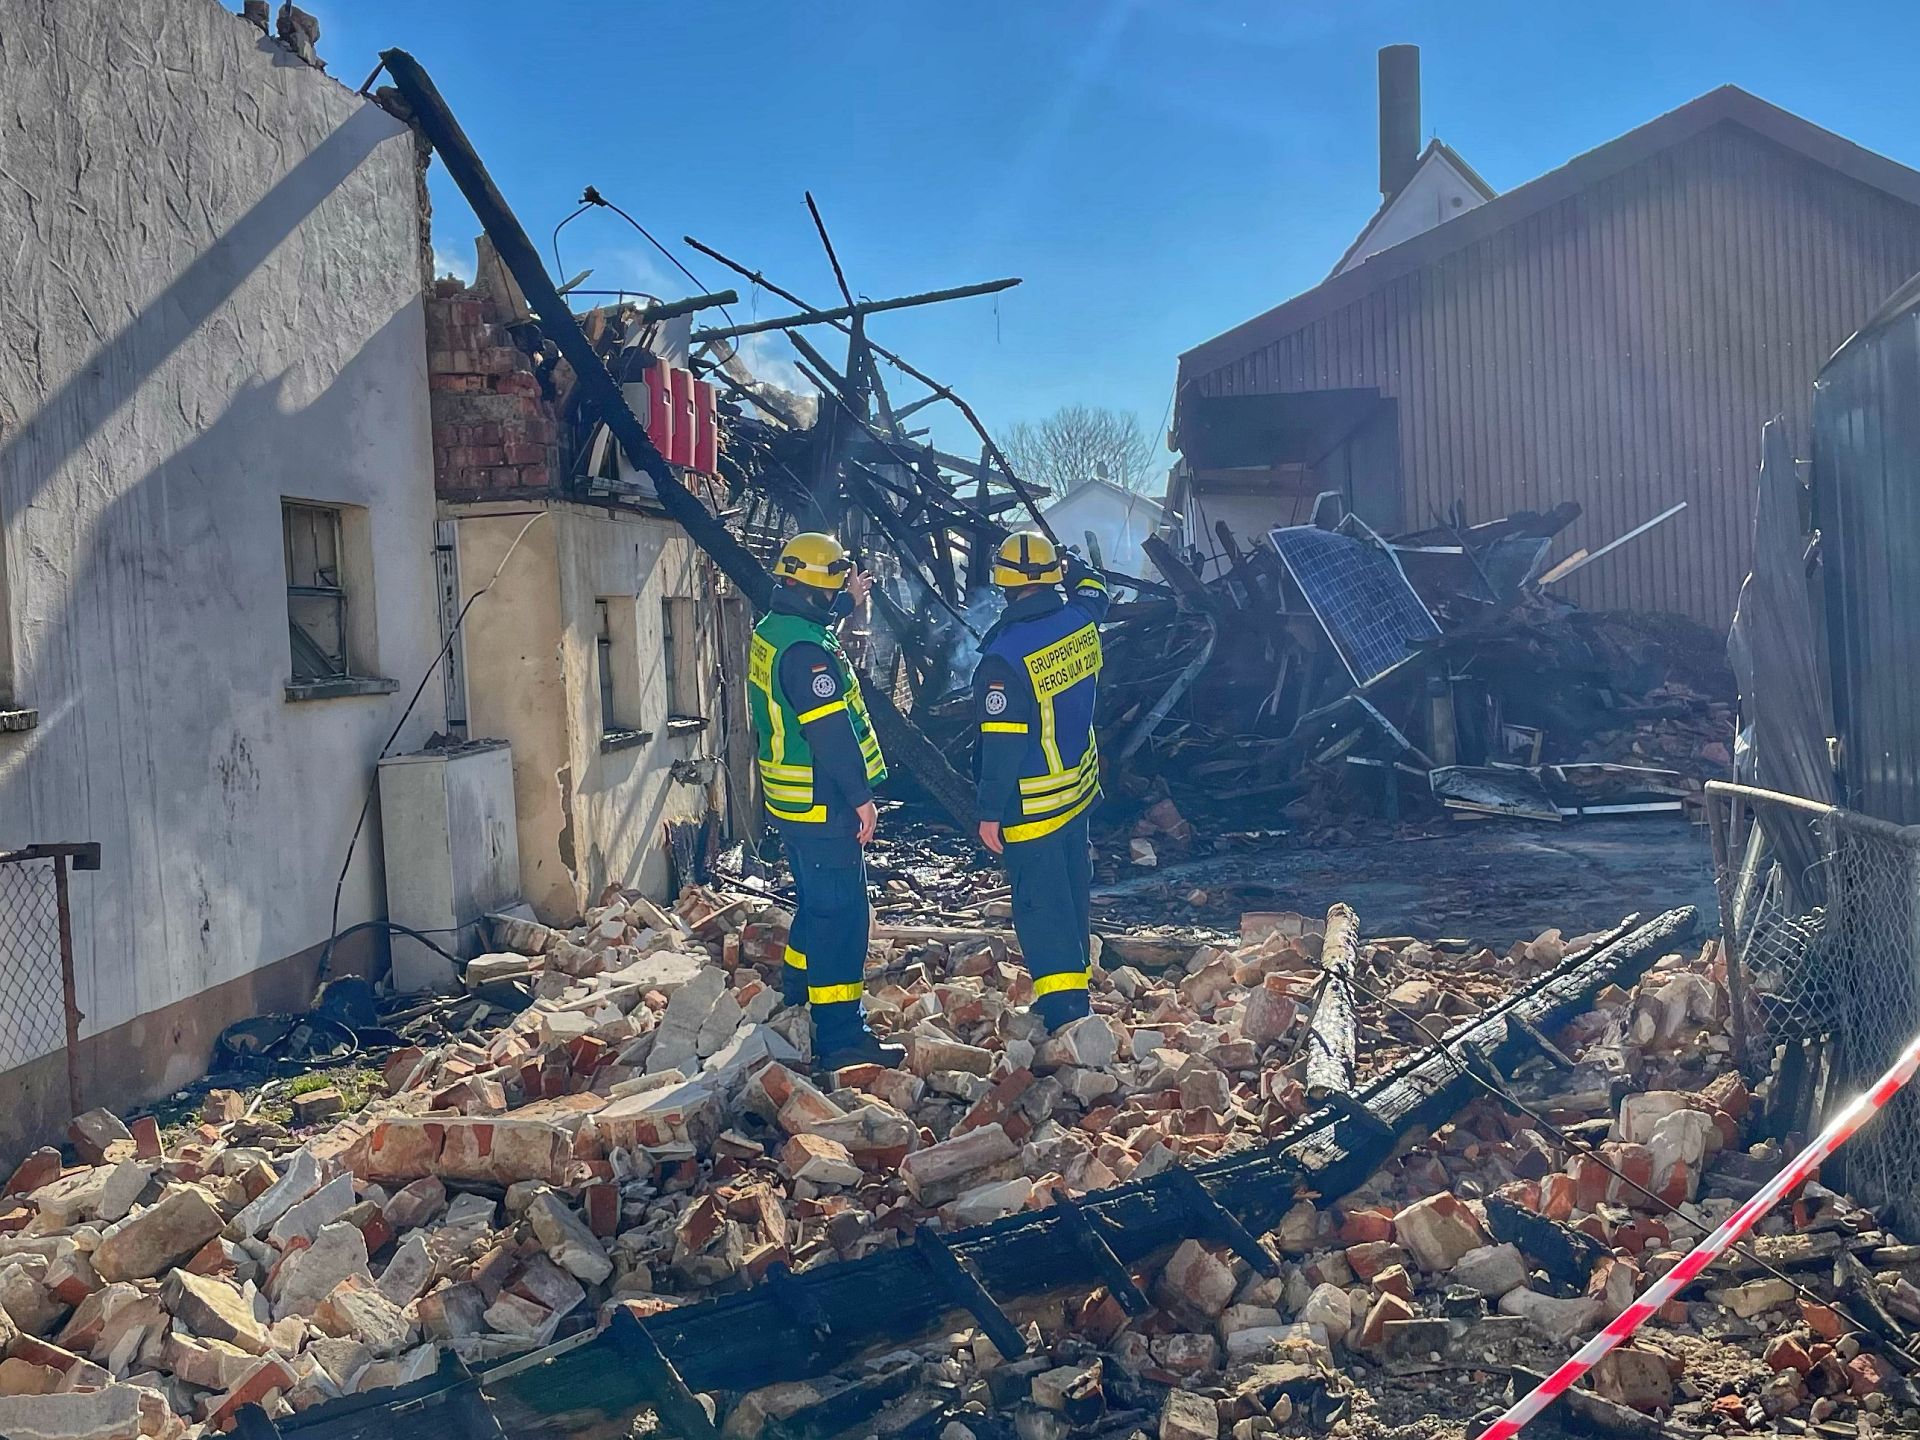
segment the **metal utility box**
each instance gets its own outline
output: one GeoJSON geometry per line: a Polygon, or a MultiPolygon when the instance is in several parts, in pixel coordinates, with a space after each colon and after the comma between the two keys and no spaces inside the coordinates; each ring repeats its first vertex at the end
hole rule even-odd
{"type": "MultiPolygon", "coordinates": [[[[519,903],[520,879],[510,747],[504,742],[483,740],[385,758],[378,768],[389,920],[429,935],[442,948],[465,959],[483,952],[486,945],[485,917],[519,903]]],[[[458,981],[455,966],[428,945],[397,931],[392,938],[392,983],[397,990],[452,990],[458,981]]]]}

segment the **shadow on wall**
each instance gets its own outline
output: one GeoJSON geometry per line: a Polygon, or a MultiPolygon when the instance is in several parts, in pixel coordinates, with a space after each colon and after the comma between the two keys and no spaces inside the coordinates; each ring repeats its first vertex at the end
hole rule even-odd
{"type": "Polygon", "coordinates": [[[154,371],[221,307],[284,240],[384,142],[394,137],[396,121],[377,108],[366,104],[300,161],[45,402],[0,449],[0,474],[7,475],[12,504],[23,511],[74,453],[87,443],[111,415],[128,402],[154,371]]]}
{"type": "MultiPolygon", "coordinates": [[[[586,874],[580,877],[575,887],[583,901],[583,908],[592,908],[606,884],[617,884],[623,887],[642,887],[650,851],[652,846],[664,846],[662,827],[679,782],[669,779],[663,767],[656,772],[629,782],[631,789],[625,806],[602,834],[608,836],[630,836],[631,868],[625,873],[614,875],[599,834],[594,837],[588,853],[586,874]],[[635,816],[644,807],[647,812],[643,820],[636,821],[635,816]]],[[[628,755],[635,756],[636,770],[640,763],[637,757],[647,753],[643,750],[599,756],[602,769],[628,755]]],[[[651,743],[681,746],[685,743],[662,736],[651,743]]],[[[604,790],[615,788],[603,781],[604,790]]]]}
{"type": "MultiPolygon", "coordinates": [[[[138,1105],[202,1075],[218,1030],[249,1014],[307,1004],[335,881],[377,752],[407,695],[288,706],[282,691],[289,674],[280,507],[282,493],[357,504],[406,505],[393,488],[413,477],[423,518],[420,534],[378,537],[380,612],[414,620],[381,626],[380,668],[416,678],[438,640],[427,571],[415,580],[393,555],[430,553],[430,477],[424,468],[376,461],[381,439],[407,439],[404,377],[425,367],[418,306],[409,303],[386,318],[307,406],[285,408],[286,374],[241,386],[216,420],[90,516],[59,607],[36,626],[36,666],[58,702],[15,759],[12,792],[25,794],[29,830],[81,831],[103,844],[104,870],[73,887],[78,1003],[99,1031],[81,1043],[83,1097],[87,1104],[138,1105]]],[[[378,814],[362,833],[342,912],[343,923],[385,911],[378,814]]],[[[55,1134],[65,1115],[64,1087],[44,1097],[48,1114],[9,1121],[5,1134],[55,1134]]],[[[378,963],[380,946],[355,946],[353,969],[378,963]]]]}

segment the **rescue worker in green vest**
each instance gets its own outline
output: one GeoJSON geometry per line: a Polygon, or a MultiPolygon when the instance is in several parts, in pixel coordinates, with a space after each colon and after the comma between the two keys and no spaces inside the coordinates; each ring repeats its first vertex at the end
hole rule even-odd
{"type": "Polygon", "coordinates": [[[874,836],[878,818],[873,790],[888,774],[858,683],[833,627],[867,594],[869,578],[857,572],[841,542],[826,533],[802,533],[787,541],[778,558],[770,612],[755,627],[749,662],[749,702],[766,808],[785,845],[795,885],[797,904],[785,957],[784,988],[789,1003],[810,1003],[816,1069],[823,1072],[861,1063],[898,1066],[904,1050],[879,1043],[864,1023],[862,987],[870,924],[863,848],[874,836]]]}
{"type": "Polygon", "coordinates": [[[1088,990],[1091,863],[1087,812],[1099,796],[1098,756],[1093,723],[1101,650],[1098,630],[1110,600],[1103,577],[1037,532],[1009,535],[997,552],[992,579],[1005,590],[1007,607],[983,641],[973,684],[977,727],[978,832],[987,849],[1003,856],[1012,889],[1013,921],[1034,989],[1034,1007],[1051,1031],[1089,1014],[1088,990]]]}

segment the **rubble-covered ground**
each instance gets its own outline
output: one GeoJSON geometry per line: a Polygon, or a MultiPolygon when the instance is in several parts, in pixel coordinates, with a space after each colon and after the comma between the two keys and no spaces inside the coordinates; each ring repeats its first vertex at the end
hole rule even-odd
{"type": "MultiPolygon", "coordinates": [[[[269,1106],[217,1089],[185,1131],[93,1112],[74,1120],[69,1152],[37,1151],[8,1181],[0,1230],[0,1434],[173,1437],[222,1431],[245,1402],[281,1413],[428,1375],[445,1349],[480,1367],[605,1321],[622,1302],[644,1315],[753,1283],[776,1260],[802,1272],[900,1244],[925,1220],[953,1230],[1281,1135],[1306,1110],[1303,1043],[1320,974],[1317,920],[1255,912],[1225,944],[1108,946],[1094,982],[1094,1016],[1049,1039],[1022,1007],[1031,991],[1004,930],[877,925],[868,979],[874,1028],[906,1041],[910,1067],[807,1079],[804,1017],[777,1000],[786,915],[762,896],[689,890],[672,912],[617,894],[569,934],[515,921],[467,977],[476,993],[525,1005],[508,1023],[389,1053],[376,1095],[354,1111],[333,1087],[279,1086],[269,1106]]],[[[1412,1135],[1361,1191],[1331,1203],[1304,1196],[1265,1241],[1284,1262],[1271,1280],[1196,1239],[1140,1274],[1158,1308],[1131,1321],[1105,1291],[1011,1302],[1033,1354],[1007,1363],[978,1332],[900,1338],[902,1349],[808,1383],[712,1397],[729,1436],[812,1425],[864,1393],[887,1397],[879,1414],[848,1417],[852,1434],[1063,1440],[1064,1436],[1453,1435],[1506,1394],[1517,1369],[1548,1370],[1674,1260],[1697,1231],[1668,1212],[1680,1204],[1710,1227],[1782,1162],[1780,1147],[1757,1140],[1755,1099],[1729,1067],[1720,966],[1713,947],[1662,959],[1632,991],[1611,990],[1510,1082],[1530,1110],[1595,1153],[1572,1154],[1538,1122],[1489,1095],[1431,1135],[1412,1135]]],[[[1595,1376],[1600,1397],[1666,1415],[1671,1434],[1920,1434],[1920,1411],[1862,1315],[1920,1323],[1919,1257],[1843,1197],[1811,1187],[1762,1225],[1763,1246],[1808,1292],[1738,1262],[1716,1273],[1595,1376]],[[1842,1255],[1862,1267],[1842,1297],[1830,1280],[1842,1255]]],[[[1583,942],[1552,931],[1504,950],[1402,938],[1361,943],[1358,1053],[1374,1074],[1555,964],[1583,942]]]]}
{"type": "MultiPolygon", "coordinates": [[[[1629,913],[1652,914],[1683,903],[1713,914],[1716,902],[1708,843],[1700,827],[1677,814],[1586,818],[1556,824],[1504,820],[1469,825],[1447,820],[1396,829],[1379,823],[1337,844],[1274,831],[1202,833],[1191,827],[1177,840],[1156,833],[1154,865],[1128,863],[1128,825],[1097,831],[1092,923],[1097,933],[1115,936],[1154,932],[1209,937],[1232,934],[1247,911],[1311,910],[1337,895],[1359,910],[1375,933],[1476,937],[1501,948],[1538,933],[1543,921],[1571,930],[1601,929],[1629,913]]],[[[868,860],[877,916],[885,923],[972,926],[1006,923],[1011,910],[1002,873],[974,841],[912,806],[888,806],[868,860]]],[[[735,884],[741,880],[737,851],[725,875],[735,884]]],[[[783,894],[770,876],[757,883],[773,894],[783,894]]]]}

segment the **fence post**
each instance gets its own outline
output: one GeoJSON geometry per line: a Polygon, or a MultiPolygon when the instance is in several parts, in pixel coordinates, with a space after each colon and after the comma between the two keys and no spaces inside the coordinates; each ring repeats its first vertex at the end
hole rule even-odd
{"type": "Polygon", "coordinates": [[[1735,797],[1708,791],[1704,799],[1715,873],[1717,896],[1722,919],[1721,942],[1726,970],[1732,1038],[1736,1067],[1743,1080],[1752,1083],[1754,1062],[1747,1025],[1743,946],[1739,942],[1733,902],[1730,842],[1733,814],[1739,802],[1735,797]]]}
{"type": "Polygon", "coordinates": [[[82,1112],[80,1075],[78,1053],[80,1013],[78,1009],[68,878],[68,863],[66,854],[56,854],[53,859],[55,879],[58,938],[60,953],[67,1074],[70,1113],[76,1115],[82,1112]]]}

